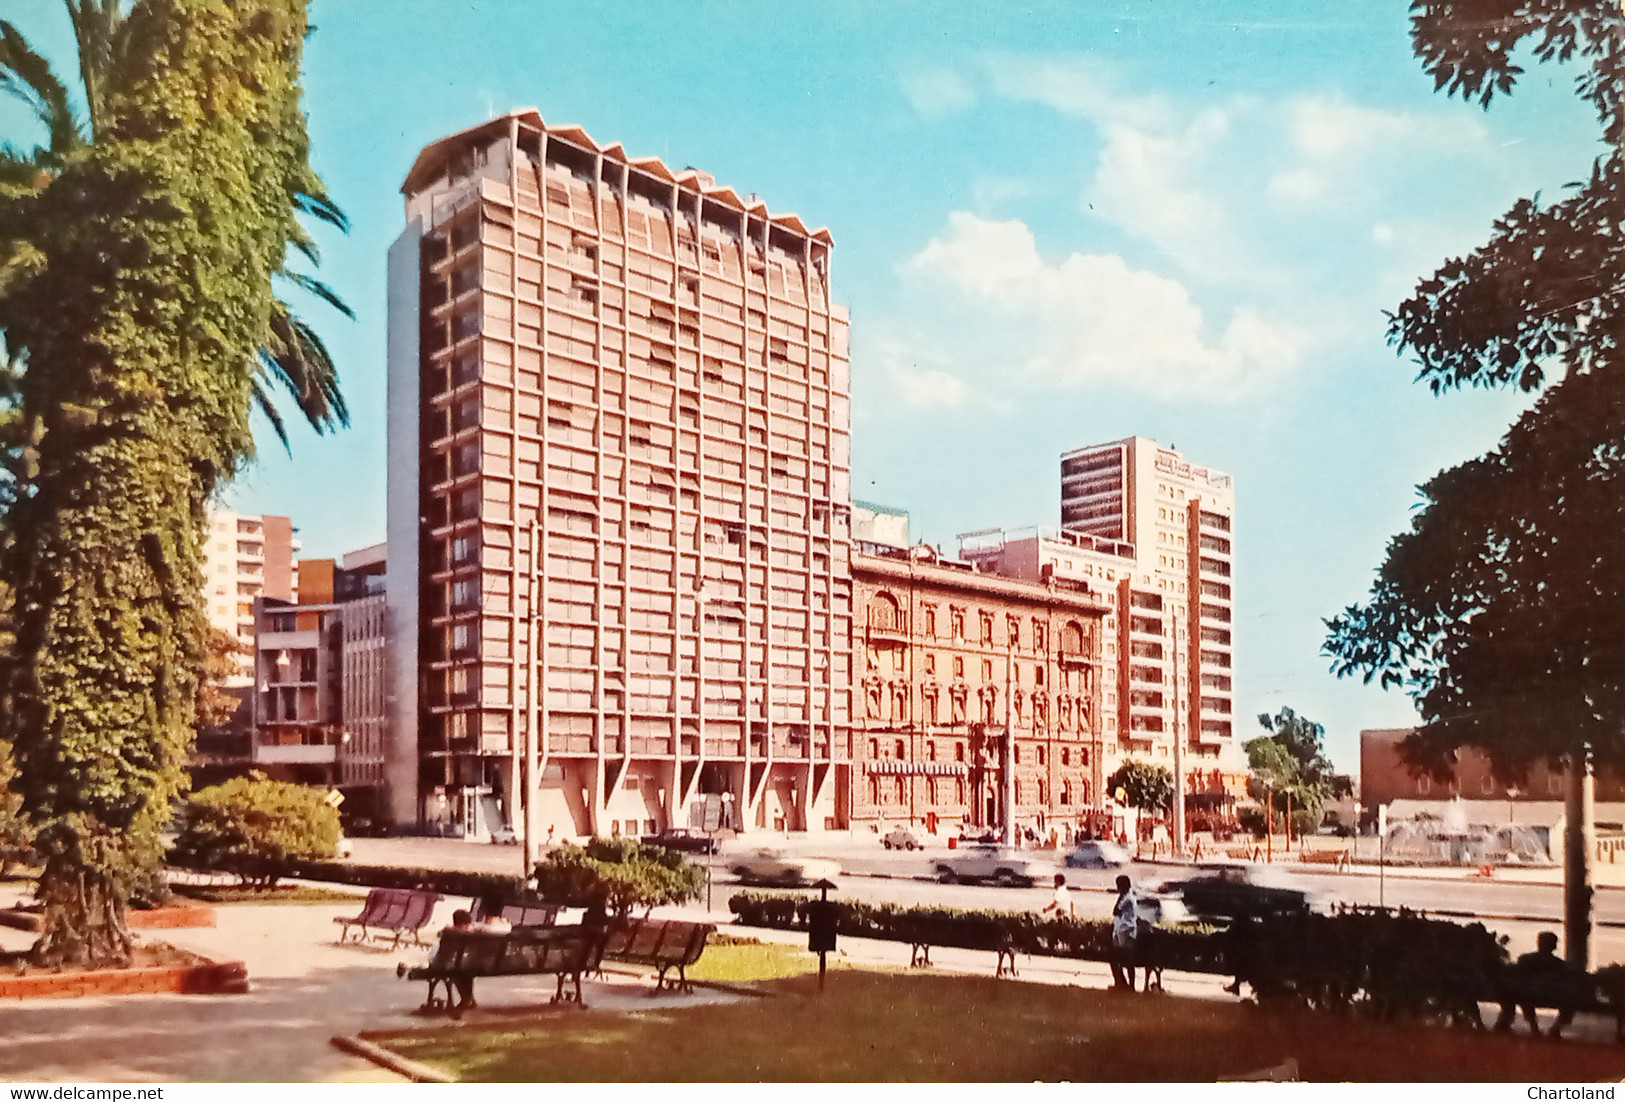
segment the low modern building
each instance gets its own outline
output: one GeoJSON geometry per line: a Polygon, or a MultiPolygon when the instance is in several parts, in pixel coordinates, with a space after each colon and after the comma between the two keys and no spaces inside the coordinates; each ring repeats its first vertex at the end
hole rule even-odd
{"type": "Polygon", "coordinates": [[[345,812],[370,819],[377,815],[386,754],[385,563],[382,544],[345,556],[342,565],[330,559],[304,559],[299,564],[303,601],[293,602],[261,597],[255,604],[256,628],[253,766],[278,778],[339,788],[351,801],[345,812]]]}
{"type": "Polygon", "coordinates": [[[899,549],[885,544],[859,544],[852,560],[856,610],[853,632],[855,714],[852,819],[855,824],[917,823],[927,828],[998,827],[1006,818],[1004,773],[1012,771],[1015,827],[1064,836],[1099,822],[1102,779],[1102,623],[1110,606],[1086,588],[1064,582],[1030,582],[978,572],[969,562],[943,560],[927,545],[899,549]]]}
{"type": "MultiPolygon", "coordinates": [[[[1456,764],[1447,778],[1440,779],[1423,772],[1413,772],[1400,754],[1400,744],[1412,728],[1392,729],[1366,729],[1361,731],[1360,787],[1362,802],[1368,812],[1397,800],[1420,801],[1448,801],[1452,800],[1538,803],[1555,801],[1560,804],[1564,797],[1564,772],[1543,764],[1531,768],[1520,782],[1508,784],[1495,776],[1485,755],[1468,748],[1458,751],[1456,764]]],[[[1599,769],[1596,778],[1596,801],[1625,804],[1625,777],[1615,770],[1599,769]]]]}

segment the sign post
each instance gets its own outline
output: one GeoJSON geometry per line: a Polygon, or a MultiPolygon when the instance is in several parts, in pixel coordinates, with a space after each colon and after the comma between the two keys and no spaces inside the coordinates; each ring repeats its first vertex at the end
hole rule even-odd
{"type": "Polygon", "coordinates": [[[808,903],[809,937],[808,950],[819,954],[819,978],[818,989],[821,994],[824,990],[827,964],[827,954],[835,950],[837,945],[837,921],[835,907],[828,899],[828,891],[836,886],[825,878],[812,885],[821,891],[820,900],[808,903]]]}
{"type": "Polygon", "coordinates": [[[1385,852],[1387,828],[1387,804],[1378,807],[1379,863],[1379,907],[1385,907],[1385,852]]]}

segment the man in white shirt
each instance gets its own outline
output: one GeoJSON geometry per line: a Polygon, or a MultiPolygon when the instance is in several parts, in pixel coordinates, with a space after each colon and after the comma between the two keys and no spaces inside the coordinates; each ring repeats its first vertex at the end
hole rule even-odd
{"type": "Polygon", "coordinates": [[[1113,908],[1112,948],[1109,962],[1113,978],[1113,989],[1133,991],[1138,927],[1137,899],[1128,876],[1120,875],[1115,879],[1118,896],[1113,908]]]}
{"type": "Polygon", "coordinates": [[[1063,874],[1057,873],[1054,877],[1054,891],[1051,901],[1042,908],[1040,913],[1047,915],[1054,912],[1057,917],[1073,917],[1075,913],[1073,903],[1063,874]]]}

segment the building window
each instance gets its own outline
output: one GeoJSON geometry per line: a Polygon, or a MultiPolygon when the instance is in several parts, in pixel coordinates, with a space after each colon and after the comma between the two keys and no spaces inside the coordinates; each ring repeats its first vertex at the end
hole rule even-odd
{"type": "Polygon", "coordinates": [[[927,741],[927,760],[933,762],[937,761],[937,747],[934,740],[927,741]]]}
{"type": "Polygon", "coordinates": [[[875,777],[871,777],[869,781],[870,795],[870,803],[877,806],[881,801],[879,778],[875,777]]]}
{"type": "Polygon", "coordinates": [[[1063,747],[1061,754],[1061,763],[1064,767],[1070,765],[1070,749],[1063,747]]]}
{"type": "Polygon", "coordinates": [[[869,756],[872,761],[879,758],[878,739],[871,739],[869,742],[869,756]]]}
{"type": "Polygon", "coordinates": [[[989,659],[984,659],[982,663],[982,679],[984,683],[991,682],[993,677],[993,672],[992,661],[989,659]]]}
{"type": "Polygon", "coordinates": [[[963,742],[955,742],[955,760],[962,763],[965,759],[965,747],[963,742]]]}
{"type": "Polygon", "coordinates": [[[906,754],[904,740],[900,739],[895,741],[895,757],[900,760],[905,758],[906,754]]]}
{"type": "Polygon", "coordinates": [[[956,678],[962,678],[964,673],[964,661],[962,657],[956,656],[953,661],[953,673],[956,678]]]}
{"type": "Polygon", "coordinates": [[[935,675],[935,658],[934,654],[926,654],[924,657],[924,672],[928,675],[935,675]]]}
{"type": "Polygon", "coordinates": [[[924,610],[924,632],[927,637],[935,637],[936,633],[936,626],[935,609],[927,606],[924,610]]]}
{"type": "Polygon", "coordinates": [[[953,637],[956,641],[962,642],[964,638],[964,611],[956,608],[951,611],[951,629],[953,637]]]}
{"type": "Polygon", "coordinates": [[[983,613],[980,618],[981,626],[981,632],[980,636],[981,642],[985,645],[991,646],[993,641],[993,616],[989,613],[983,613]]]}
{"type": "Polygon", "coordinates": [[[1046,748],[1040,745],[1037,749],[1037,760],[1039,765],[1042,766],[1046,764],[1046,748]]]}

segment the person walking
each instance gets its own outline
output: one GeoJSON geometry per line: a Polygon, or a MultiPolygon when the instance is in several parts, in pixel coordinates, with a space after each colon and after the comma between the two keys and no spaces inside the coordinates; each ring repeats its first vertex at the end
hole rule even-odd
{"type": "Polygon", "coordinates": [[[1109,961],[1113,979],[1113,989],[1133,991],[1138,929],[1137,898],[1128,875],[1119,875],[1116,879],[1117,899],[1113,907],[1112,948],[1109,961]]]}
{"type": "Polygon", "coordinates": [[[1052,899],[1041,909],[1040,913],[1046,915],[1052,912],[1058,917],[1073,917],[1075,913],[1074,905],[1071,898],[1064,874],[1057,873],[1053,879],[1054,889],[1052,899]]]}

